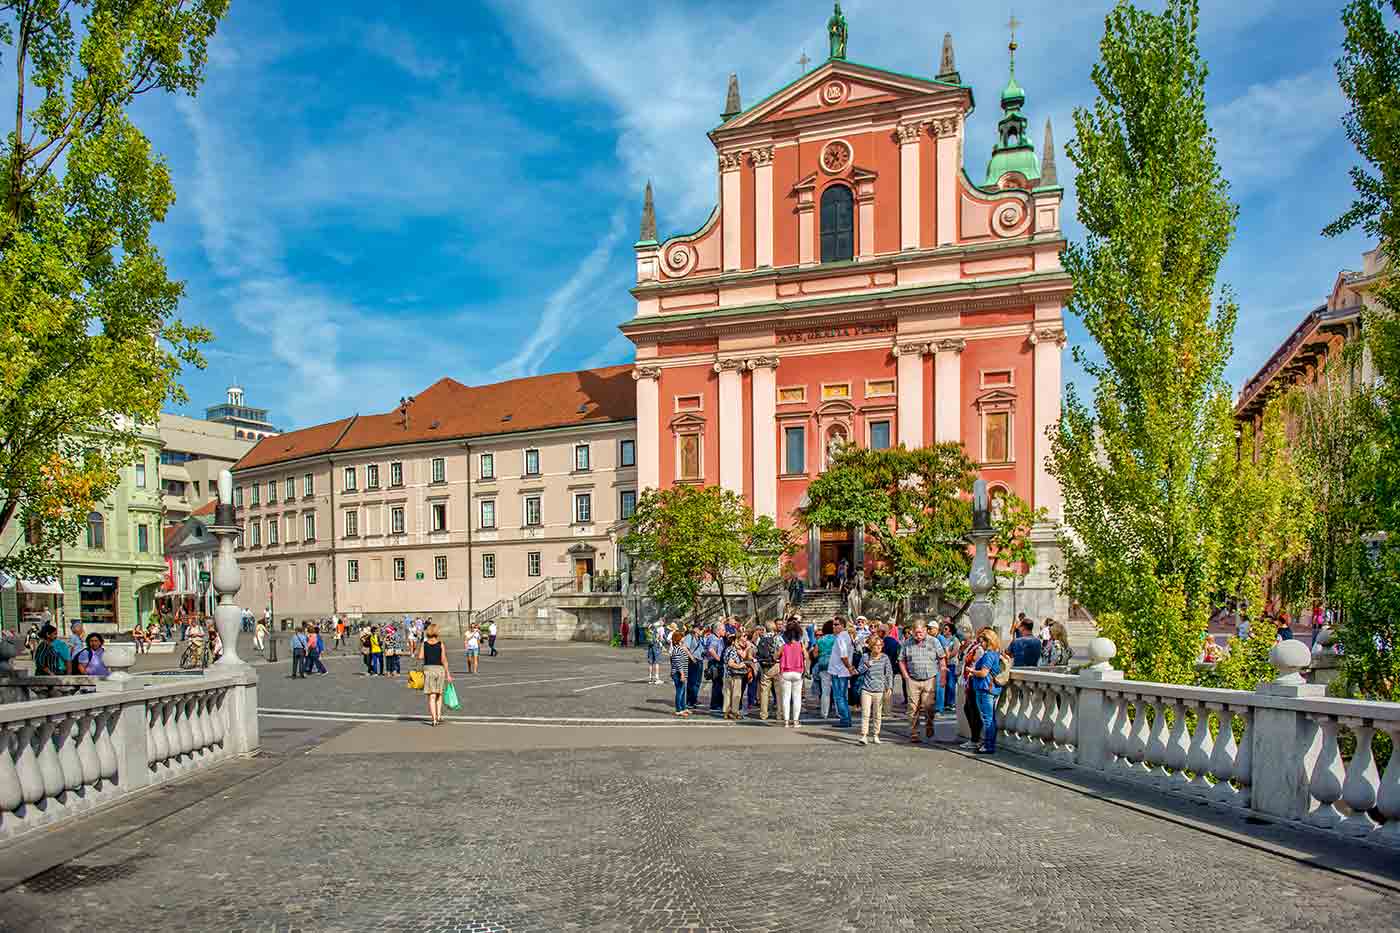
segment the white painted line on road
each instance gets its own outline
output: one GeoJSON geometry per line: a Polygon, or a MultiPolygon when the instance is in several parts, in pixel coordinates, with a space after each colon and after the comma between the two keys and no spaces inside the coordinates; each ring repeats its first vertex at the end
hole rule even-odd
{"type": "MultiPolygon", "coordinates": [[[[472,716],[445,716],[444,721],[458,724],[557,725],[686,725],[686,722],[677,722],[674,718],[606,717],[472,716]]],[[[259,708],[258,715],[273,718],[282,718],[361,722],[425,721],[428,717],[409,714],[368,713],[272,708],[259,708]]],[[[688,722],[691,725],[708,725],[725,726],[730,724],[717,718],[701,717],[688,722]]]]}
{"type": "Polygon", "coordinates": [[[578,688],[570,692],[585,692],[606,687],[619,685],[627,682],[612,682],[608,683],[600,684],[582,688],[578,688]]]}

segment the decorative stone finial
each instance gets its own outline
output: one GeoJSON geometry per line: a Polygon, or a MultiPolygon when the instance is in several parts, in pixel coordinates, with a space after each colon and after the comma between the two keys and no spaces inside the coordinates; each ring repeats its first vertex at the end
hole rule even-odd
{"type": "Polygon", "coordinates": [[[956,67],[953,41],[950,31],[944,35],[939,70],[937,76],[939,80],[955,83],[961,83],[960,75],[956,67]]]}
{"type": "Polygon", "coordinates": [[[1088,649],[1091,662],[1088,669],[1101,671],[1111,669],[1111,659],[1115,657],[1117,652],[1115,642],[1105,637],[1100,636],[1092,639],[1089,643],[1088,649]]]}
{"type": "Polygon", "coordinates": [[[731,73],[729,79],[725,109],[721,116],[726,121],[739,114],[742,110],[738,79],[736,73],[731,73]]]}
{"type": "Polygon", "coordinates": [[[641,220],[639,242],[655,243],[657,232],[654,205],[652,184],[649,179],[645,187],[644,202],[641,220]]]}
{"type": "Polygon", "coordinates": [[[1041,174],[1039,182],[1040,187],[1058,185],[1053,136],[1051,120],[1048,116],[1045,123],[1044,143],[1041,162],[1041,174]]]}
{"type": "Polygon", "coordinates": [[[1279,642],[1269,651],[1269,661],[1279,672],[1278,676],[1273,680],[1273,684],[1283,686],[1294,686],[1306,684],[1302,672],[1311,666],[1312,657],[1308,646],[1296,639],[1287,639],[1279,642]]]}
{"type": "Polygon", "coordinates": [[[839,2],[835,2],[833,15],[828,22],[828,29],[830,48],[830,59],[846,60],[847,55],[847,49],[848,29],[847,22],[842,13],[839,2]]]}

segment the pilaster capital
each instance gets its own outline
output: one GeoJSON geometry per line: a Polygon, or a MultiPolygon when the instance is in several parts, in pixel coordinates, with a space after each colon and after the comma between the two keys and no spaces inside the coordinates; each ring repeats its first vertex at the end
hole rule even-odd
{"type": "Polygon", "coordinates": [[[746,368],[746,361],[742,359],[732,359],[716,360],[713,365],[713,372],[720,373],[727,371],[740,371],[746,368]]]}
{"type": "Polygon", "coordinates": [[[912,122],[900,124],[896,127],[895,134],[900,146],[917,143],[922,136],[928,124],[927,122],[912,122]]]}
{"type": "Polygon", "coordinates": [[[661,368],[653,366],[643,366],[639,365],[634,367],[632,376],[635,381],[648,380],[659,380],[661,373],[661,368]]]}
{"type": "Polygon", "coordinates": [[[749,154],[755,167],[759,167],[771,165],[773,160],[774,150],[774,146],[768,146],[751,150],[749,154]]]}
{"type": "Polygon", "coordinates": [[[775,356],[761,356],[746,360],[746,366],[750,371],[764,368],[775,369],[779,366],[779,358],[775,356]]]}
{"type": "Polygon", "coordinates": [[[960,354],[965,348],[966,344],[966,340],[962,338],[945,338],[934,342],[933,347],[940,353],[950,353],[960,354]]]}
{"type": "Polygon", "coordinates": [[[735,151],[720,153],[718,157],[719,172],[726,173],[739,170],[742,166],[746,153],[743,149],[735,151]]]}
{"type": "Polygon", "coordinates": [[[932,128],[935,135],[940,138],[952,137],[957,135],[960,121],[958,117],[948,117],[935,119],[931,121],[932,128]]]}
{"type": "Polygon", "coordinates": [[[1033,328],[1029,338],[1030,344],[1035,345],[1042,342],[1055,344],[1062,349],[1067,343],[1067,336],[1064,327],[1059,325],[1053,325],[1039,328],[1033,328]]]}
{"type": "Polygon", "coordinates": [[[900,342],[896,341],[892,348],[892,353],[895,357],[904,356],[922,356],[927,355],[933,352],[933,345],[926,342],[900,342]]]}

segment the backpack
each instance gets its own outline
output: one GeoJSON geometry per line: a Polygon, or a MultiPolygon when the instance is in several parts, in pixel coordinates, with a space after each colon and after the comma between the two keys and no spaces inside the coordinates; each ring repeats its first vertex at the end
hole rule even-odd
{"type": "Polygon", "coordinates": [[[768,667],[778,662],[778,636],[774,633],[767,633],[760,638],[757,648],[757,659],[762,667],[768,667]]]}
{"type": "Polygon", "coordinates": [[[1010,655],[1006,653],[1000,653],[1001,668],[993,677],[993,682],[999,687],[1004,687],[1008,685],[1011,679],[1012,663],[1012,659],[1010,655]]]}

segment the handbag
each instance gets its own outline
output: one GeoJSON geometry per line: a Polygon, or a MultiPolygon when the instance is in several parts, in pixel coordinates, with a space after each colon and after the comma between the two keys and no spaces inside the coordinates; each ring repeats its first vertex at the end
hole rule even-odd
{"type": "Polygon", "coordinates": [[[722,675],[722,664],[716,659],[711,658],[707,660],[704,676],[704,679],[708,681],[716,681],[721,679],[722,675]]]}
{"type": "Polygon", "coordinates": [[[1000,670],[993,676],[993,681],[997,687],[1002,687],[1008,685],[1011,679],[1012,658],[1003,652],[1000,656],[1001,666],[1000,670]]]}
{"type": "Polygon", "coordinates": [[[424,685],[424,675],[422,671],[409,671],[407,682],[408,689],[421,690],[424,685]]]}
{"type": "Polygon", "coordinates": [[[444,687],[442,698],[443,705],[450,710],[456,710],[460,708],[460,702],[458,698],[455,686],[452,682],[447,682],[444,687]]]}

